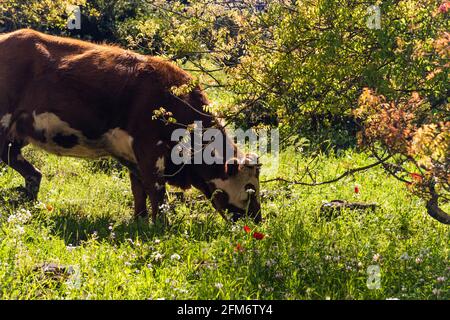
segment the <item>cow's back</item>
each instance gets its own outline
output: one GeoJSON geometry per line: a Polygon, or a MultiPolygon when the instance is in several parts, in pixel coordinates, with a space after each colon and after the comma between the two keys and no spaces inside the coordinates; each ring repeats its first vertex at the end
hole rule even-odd
{"type": "Polygon", "coordinates": [[[156,90],[186,83],[190,80],[190,76],[181,69],[162,59],[142,55],[110,45],[100,45],[74,39],[47,35],[28,29],[24,29],[0,36],[0,92],[7,92],[11,95],[21,95],[24,87],[35,81],[42,81],[52,84],[63,84],[67,87],[74,87],[87,93],[92,90],[99,94],[111,95],[113,93],[120,95],[126,86],[135,88],[145,81],[154,88],[146,88],[156,90]]]}
{"type": "Polygon", "coordinates": [[[114,46],[100,45],[73,39],[46,35],[32,30],[21,30],[0,36],[0,121],[4,128],[17,138],[37,145],[51,152],[63,155],[95,157],[111,154],[131,160],[128,130],[139,130],[144,127],[151,132],[152,108],[158,108],[165,104],[160,99],[164,90],[187,83],[190,79],[189,75],[174,65],[162,59],[140,55],[114,46]],[[144,124],[142,126],[136,125],[136,121],[144,124]]]}

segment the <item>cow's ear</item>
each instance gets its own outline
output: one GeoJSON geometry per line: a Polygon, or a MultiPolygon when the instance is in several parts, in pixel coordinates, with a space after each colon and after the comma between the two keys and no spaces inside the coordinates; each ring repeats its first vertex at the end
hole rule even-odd
{"type": "Polygon", "coordinates": [[[230,159],[232,160],[227,161],[225,165],[225,171],[229,176],[233,176],[239,173],[240,167],[241,166],[237,160],[238,159],[230,159]]]}

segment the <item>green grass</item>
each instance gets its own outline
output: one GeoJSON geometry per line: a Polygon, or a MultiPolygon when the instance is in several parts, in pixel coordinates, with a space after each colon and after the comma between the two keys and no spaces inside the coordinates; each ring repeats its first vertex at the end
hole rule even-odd
{"type": "MultiPolygon", "coordinates": [[[[11,189],[22,184],[22,178],[10,169],[0,166],[0,299],[293,299],[450,299],[450,269],[449,256],[450,228],[428,217],[421,200],[409,194],[403,184],[389,177],[379,168],[349,177],[334,184],[314,188],[272,183],[262,185],[265,195],[263,206],[265,222],[257,227],[249,221],[241,221],[234,225],[224,222],[207,201],[194,191],[188,192],[184,204],[169,194],[171,208],[167,214],[170,220],[169,226],[132,220],[132,201],[127,172],[113,169],[109,174],[94,169],[91,162],[70,158],[61,158],[28,148],[25,154],[44,174],[38,205],[22,203],[11,189]],[[322,202],[335,199],[379,203],[376,212],[345,212],[330,221],[318,214],[322,202]],[[379,265],[381,272],[381,285],[379,289],[369,289],[366,283],[368,278],[367,269],[371,265],[379,265]],[[66,277],[53,277],[40,268],[45,262],[72,268],[66,277]],[[261,240],[254,239],[242,229],[245,224],[267,236],[261,240]],[[360,194],[354,194],[354,184],[360,185],[360,194]],[[22,209],[30,211],[31,217],[27,216],[22,209]],[[243,250],[236,250],[238,242],[243,250]]],[[[331,178],[349,166],[365,165],[371,161],[364,154],[348,151],[338,155],[321,156],[317,169],[321,179],[331,178]]],[[[301,171],[308,159],[291,151],[282,154],[278,175],[292,177],[296,170],[301,171]]],[[[263,180],[278,174],[266,169],[263,173],[263,180]]]]}

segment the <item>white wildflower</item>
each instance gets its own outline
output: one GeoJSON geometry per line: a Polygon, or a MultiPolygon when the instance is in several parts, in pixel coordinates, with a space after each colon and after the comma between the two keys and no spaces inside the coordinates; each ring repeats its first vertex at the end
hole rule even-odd
{"type": "Polygon", "coordinates": [[[270,260],[267,260],[265,264],[267,267],[271,267],[275,265],[276,263],[277,262],[273,259],[268,259],[270,260]]]}
{"type": "Polygon", "coordinates": [[[378,262],[380,260],[381,256],[381,255],[377,253],[375,254],[374,255],[372,259],[374,262],[378,262]]]}
{"type": "Polygon", "coordinates": [[[175,253],[176,254],[172,254],[170,258],[172,260],[180,260],[181,259],[180,255],[175,253]]]}
{"type": "Polygon", "coordinates": [[[158,252],[154,252],[152,255],[153,260],[155,261],[159,261],[163,259],[163,255],[162,254],[158,252]]]}
{"type": "Polygon", "coordinates": [[[403,253],[400,257],[401,260],[409,260],[410,259],[410,255],[409,257],[408,253],[404,252],[406,253],[403,253]]]}

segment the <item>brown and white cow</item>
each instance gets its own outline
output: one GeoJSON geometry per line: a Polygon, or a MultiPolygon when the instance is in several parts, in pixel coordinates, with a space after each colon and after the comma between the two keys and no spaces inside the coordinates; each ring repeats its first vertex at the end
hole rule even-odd
{"type": "MultiPolygon", "coordinates": [[[[212,200],[213,206],[221,212],[230,211],[235,219],[247,213],[257,221],[261,220],[259,194],[259,166],[245,161],[210,164],[193,164],[175,165],[171,160],[171,151],[177,142],[171,141],[171,134],[174,129],[191,125],[195,121],[201,121],[204,128],[216,127],[225,134],[223,127],[219,126],[209,112],[203,111],[203,106],[209,104],[204,94],[198,86],[186,94],[175,96],[170,88],[189,84],[192,79],[186,72],[169,62],[158,58],[141,55],[112,46],[102,45],[66,38],[47,35],[27,29],[0,35],[0,143],[1,159],[25,178],[25,187],[30,198],[36,200],[42,174],[21,156],[21,148],[30,143],[56,155],[93,158],[111,156],[119,160],[129,168],[136,216],[147,216],[146,199],[150,198],[153,222],[164,199],[166,182],[182,188],[196,187],[212,200]],[[154,111],[162,107],[172,113],[177,123],[168,123],[154,118],[154,111]]],[[[246,158],[228,138],[224,144],[231,144],[236,156],[242,160],[246,158]]]]}

